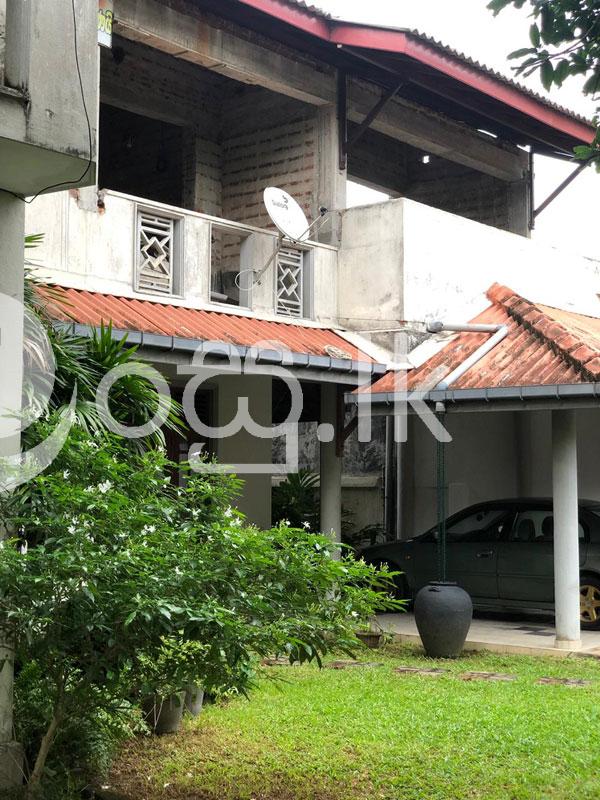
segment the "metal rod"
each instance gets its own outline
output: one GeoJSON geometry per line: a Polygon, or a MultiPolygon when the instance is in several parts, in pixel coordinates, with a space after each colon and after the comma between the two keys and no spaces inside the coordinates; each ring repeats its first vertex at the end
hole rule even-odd
{"type": "Polygon", "coordinates": [[[543,211],[568,187],[588,165],[590,161],[590,158],[577,166],[575,170],[544,200],[538,208],[534,210],[533,215],[534,220],[543,211]]]}
{"type": "Polygon", "coordinates": [[[354,133],[344,145],[344,153],[347,154],[354,144],[358,141],[387,104],[398,92],[405,84],[405,81],[400,81],[396,86],[385,92],[357,128],[354,133]]]}

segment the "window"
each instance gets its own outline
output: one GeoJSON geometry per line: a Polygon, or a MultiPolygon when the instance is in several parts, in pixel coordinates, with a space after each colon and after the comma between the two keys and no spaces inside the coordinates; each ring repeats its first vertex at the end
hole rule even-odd
{"type": "Polygon", "coordinates": [[[500,508],[484,508],[471,513],[467,516],[447,526],[447,542],[481,542],[497,540],[503,529],[508,513],[506,509],[500,508]]]}
{"type": "Polygon", "coordinates": [[[252,263],[242,265],[242,252],[249,237],[247,233],[212,223],[211,228],[211,276],[210,299],[214,302],[245,307],[250,307],[253,281],[253,270],[256,266],[252,263]]]}
{"type": "MultiPolygon", "coordinates": [[[[511,512],[505,508],[481,508],[454,519],[446,526],[447,543],[485,542],[497,540],[510,523],[511,519],[511,512]]],[[[436,524],[422,539],[423,541],[434,542],[438,540],[438,528],[436,524]]]]}
{"type": "MultiPolygon", "coordinates": [[[[536,543],[549,542],[553,542],[554,532],[554,521],[553,514],[551,509],[535,509],[518,513],[513,529],[511,533],[510,540],[514,542],[536,543]]],[[[585,530],[580,520],[579,527],[579,540],[585,539],[585,530]]]]}
{"type": "Polygon", "coordinates": [[[310,263],[310,252],[291,247],[281,247],[277,256],[276,271],[276,313],[287,316],[308,318],[312,316],[311,303],[311,289],[312,279],[310,263]]]}
{"type": "Polygon", "coordinates": [[[161,214],[151,209],[137,208],[136,213],[137,222],[136,231],[136,250],[135,291],[165,295],[179,294],[181,291],[179,269],[181,261],[181,231],[182,219],[161,214]]]}

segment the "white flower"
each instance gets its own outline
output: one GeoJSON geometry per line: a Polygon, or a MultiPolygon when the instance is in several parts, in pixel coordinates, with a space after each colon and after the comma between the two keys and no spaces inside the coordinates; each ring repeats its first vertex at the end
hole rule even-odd
{"type": "Polygon", "coordinates": [[[22,555],[26,555],[28,551],[28,543],[29,542],[25,541],[21,544],[20,548],[20,552],[22,555]]]}
{"type": "Polygon", "coordinates": [[[310,528],[310,524],[308,521],[304,521],[303,523],[302,521],[302,527],[307,530],[311,529],[310,528]]]}
{"type": "Polygon", "coordinates": [[[142,533],[152,533],[156,532],[156,526],[154,525],[145,525],[142,530],[142,533]]]}
{"type": "Polygon", "coordinates": [[[227,518],[231,518],[233,514],[233,511],[231,507],[229,507],[225,510],[224,515],[227,518]]]}
{"type": "Polygon", "coordinates": [[[77,530],[75,525],[72,524],[68,526],[68,531],[70,534],[74,534],[76,531],[77,530]]]}
{"type": "Polygon", "coordinates": [[[112,487],[112,484],[110,480],[106,480],[105,482],[98,484],[97,489],[100,493],[104,494],[108,492],[112,487]]]}
{"type": "Polygon", "coordinates": [[[64,470],[63,473],[63,477],[66,481],[68,479],[70,475],[70,471],[68,470],[64,470]]]}

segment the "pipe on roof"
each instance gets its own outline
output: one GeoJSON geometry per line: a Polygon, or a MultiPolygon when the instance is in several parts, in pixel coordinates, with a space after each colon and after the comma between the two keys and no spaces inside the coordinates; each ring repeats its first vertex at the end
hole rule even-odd
{"type": "Polygon", "coordinates": [[[437,384],[434,390],[446,390],[476,364],[507,336],[509,330],[506,325],[451,324],[432,322],[427,325],[429,331],[438,333],[444,331],[482,333],[493,333],[493,335],[445,378],[437,384]]]}

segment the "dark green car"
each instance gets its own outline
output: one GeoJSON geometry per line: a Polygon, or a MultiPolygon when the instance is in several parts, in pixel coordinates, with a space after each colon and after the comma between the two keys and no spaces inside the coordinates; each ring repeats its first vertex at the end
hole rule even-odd
{"type": "MultiPolygon", "coordinates": [[[[554,525],[551,499],[524,498],[483,503],[465,509],[447,519],[447,579],[456,582],[470,594],[476,608],[484,609],[552,612],[554,607],[553,541],[554,525]]],[[[437,525],[422,535],[406,540],[376,545],[363,550],[358,554],[373,564],[387,564],[403,573],[399,580],[399,594],[412,598],[419,589],[430,581],[438,579],[437,525]]],[[[579,546],[581,583],[581,627],[589,629],[600,629],[600,502],[579,500],[579,546]]]]}

